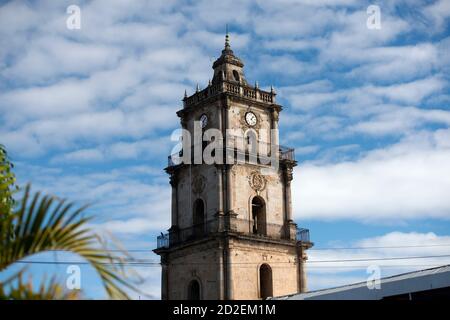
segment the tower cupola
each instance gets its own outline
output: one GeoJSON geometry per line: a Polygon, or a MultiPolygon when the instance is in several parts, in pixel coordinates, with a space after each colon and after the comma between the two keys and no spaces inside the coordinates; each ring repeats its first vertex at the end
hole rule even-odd
{"type": "Polygon", "coordinates": [[[212,82],[214,84],[223,81],[227,81],[234,82],[242,84],[247,85],[247,84],[243,70],[244,65],[242,61],[239,57],[235,56],[233,50],[231,49],[229,35],[227,31],[225,38],[225,45],[221,55],[213,64],[214,74],[212,82]]]}

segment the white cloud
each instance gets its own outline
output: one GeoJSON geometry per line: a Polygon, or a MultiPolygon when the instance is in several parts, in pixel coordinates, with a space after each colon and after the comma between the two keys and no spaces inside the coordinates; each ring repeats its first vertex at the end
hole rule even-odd
{"type": "Polygon", "coordinates": [[[356,240],[343,246],[347,249],[342,249],[342,243],[334,249],[332,245],[326,250],[310,250],[308,254],[310,263],[307,263],[309,290],[313,290],[332,287],[366,281],[369,275],[366,271],[368,266],[376,266],[380,268],[382,277],[449,264],[450,257],[435,257],[448,255],[450,246],[450,235],[437,235],[432,232],[423,233],[413,232],[403,232],[395,231],[380,236],[356,240]],[[429,257],[434,256],[430,258],[398,259],[388,259],[392,258],[429,257]],[[312,261],[334,261],[332,262],[319,262],[315,263],[312,261]],[[341,261],[343,260],[354,260],[352,261],[341,261]]]}
{"type": "Polygon", "coordinates": [[[87,43],[79,43],[56,36],[44,36],[40,39],[30,41],[28,50],[23,55],[12,67],[6,68],[3,72],[3,76],[12,79],[26,83],[44,83],[56,77],[77,75],[80,76],[85,76],[102,69],[113,67],[117,64],[120,57],[120,53],[119,49],[112,46],[98,45],[87,43]]]}
{"type": "Polygon", "coordinates": [[[429,43],[421,43],[414,45],[383,47],[376,47],[361,53],[362,57],[358,59],[364,59],[364,62],[350,71],[347,75],[357,79],[363,79],[369,81],[382,81],[391,83],[408,79],[412,79],[429,74],[436,68],[442,65],[439,55],[439,50],[436,45],[429,43]]]}
{"type": "Polygon", "coordinates": [[[126,220],[115,220],[106,222],[100,226],[103,228],[114,234],[123,234],[123,233],[127,234],[131,233],[132,234],[140,234],[148,232],[152,230],[164,230],[164,228],[167,228],[167,225],[155,225],[155,222],[153,220],[141,218],[134,218],[126,220]]]}
{"type": "MultiPolygon", "coordinates": [[[[61,169],[28,165],[20,162],[15,165],[18,177],[23,177],[25,172],[33,184],[33,190],[38,190],[74,201],[79,205],[90,203],[90,207],[86,213],[95,217],[94,226],[104,230],[113,231],[119,235],[126,234],[138,235],[150,230],[159,231],[166,229],[170,223],[170,187],[162,169],[146,166],[122,166],[116,169],[94,171],[86,173],[79,169],[73,174],[67,173],[61,169]]],[[[26,181],[19,180],[19,184],[23,186],[26,181]]]]}
{"type": "Polygon", "coordinates": [[[319,146],[315,145],[309,145],[311,146],[307,146],[296,148],[295,150],[296,154],[305,155],[305,154],[309,154],[317,152],[320,148],[319,146]]]}
{"type": "Polygon", "coordinates": [[[339,89],[333,88],[329,83],[322,81],[306,85],[283,87],[279,89],[284,99],[288,99],[291,105],[296,109],[306,111],[315,108],[329,109],[331,104],[341,103],[345,108],[342,112],[348,113],[349,115],[357,109],[364,114],[370,114],[374,104],[388,103],[413,104],[419,104],[428,96],[439,93],[447,84],[446,80],[439,77],[434,76],[422,79],[418,79],[413,81],[384,86],[376,85],[367,85],[359,87],[353,87],[349,89],[339,89]],[[361,103],[365,104],[362,107],[361,103]]]}
{"type": "Polygon", "coordinates": [[[144,139],[128,142],[117,142],[106,145],[100,145],[95,148],[87,148],[56,155],[49,161],[54,164],[63,163],[74,163],[78,164],[85,163],[90,163],[104,161],[104,162],[109,161],[130,159],[137,160],[162,159],[166,157],[175,143],[170,141],[169,137],[162,136],[151,139],[144,139]]]}
{"type": "Polygon", "coordinates": [[[368,93],[372,94],[395,101],[403,103],[419,103],[426,97],[433,93],[439,92],[445,85],[445,81],[435,77],[429,77],[431,78],[422,79],[407,83],[403,83],[389,86],[385,87],[381,87],[369,86],[365,88],[368,93]]]}
{"type": "Polygon", "coordinates": [[[61,156],[59,156],[58,161],[67,162],[67,161],[72,162],[87,162],[91,163],[94,162],[101,161],[105,158],[104,157],[101,151],[97,149],[81,149],[83,150],[79,150],[71,152],[70,152],[61,156]]]}
{"type": "Polygon", "coordinates": [[[384,111],[368,120],[361,121],[349,127],[348,130],[351,131],[361,132],[375,136],[381,136],[389,134],[400,135],[405,135],[419,128],[425,124],[442,124],[450,126],[450,113],[446,110],[429,110],[411,107],[402,107],[390,106],[392,107],[382,108],[384,111]]]}
{"type": "Polygon", "coordinates": [[[450,137],[450,130],[441,130],[434,133],[425,132],[409,138],[387,148],[371,151],[359,159],[333,164],[316,165],[312,163],[301,165],[295,177],[294,192],[293,198],[296,217],[300,219],[311,219],[324,220],[347,219],[363,221],[372,221],[388,223],[401,221],[407,219],[420,219],[433,218],[450,219],[450,199],[447,194],[450,189],[450,151],[448,144],[450,137]]]}
{"type": "Polygon", "coordinates": [[[428,18],[431,18],[432,22],[433,22],[435,31],[442,31],[445,26],[445,24],[450,16],[450,3],[445,0],[438,0],[425,7],[424,11],[428,18]]]}

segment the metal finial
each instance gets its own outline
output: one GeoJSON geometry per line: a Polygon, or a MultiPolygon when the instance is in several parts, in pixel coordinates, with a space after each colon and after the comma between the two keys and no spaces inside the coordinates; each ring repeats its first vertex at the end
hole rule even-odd
{"type": "Polygon", "coordinates": [[[185,88],[184,97],[185,98],[187,98],[187,90],[185,88]]]}
{"type": "Polygon", "coordinates": [[[255,81],[255,88],[258,89],[259,87],[258,81],[255,81]]]}
{"type": "Polygon", "coordinates": [[[200,90],[199,84],[197,82],[196,91],[197,92],[201,91],[200,90]]]}
{"type": "Polygon", "coordinates": [[[228,28],[228,24],[226,24],[226,29],[225,44],[225,49],[229,49],[230,47],[229,37],[228,28]]]}

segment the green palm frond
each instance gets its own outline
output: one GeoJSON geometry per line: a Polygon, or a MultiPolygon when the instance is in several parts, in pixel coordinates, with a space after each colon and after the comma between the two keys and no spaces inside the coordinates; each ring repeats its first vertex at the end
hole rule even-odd
{"type": "Polygon", "coordinates": [[[0,284],[0,300],[72,300],[79,299],[80,295],[79,291],[70,291],[66,290],[60,285],[58,283],[55,278],[51,279],[49,283],[46,283],[45,279],[42,281],[37,290],[34,289],[31,277],[26,283],[23,279],[23,269],[1,283],[0,284]]]}
{"type": "MultiPolygon", "coordinates": [[[[128,299],[125,289],[137,290],[124,277],[123,265],[125,252],[120,255],[111,253],[101,246],[102,239],[87,226],[89,219],[82,215],[86,207],[74,209],[72,204],[48,195],[42,196],[39,192],[30,197],[30,185],[25,188],[23,199],[14,214],[2,220],[0,227],[0,272],[16,262],[31,255],[51,250],[60,250],[72,252],[83,258],[96,270],[102,281],[105,289],[110,298],[117,299],[128,299]]],[[[47,287],[41,287],[39,292],[50,298],[52,294],[63,296],[62,292],[55,282],[51,282],[47,287]]],[[[20,292],[29,292],[25,295],[31,298],[33,292],[24,288],[31,288],[20,279],[19,284],[20,292]]],[[[12,291],[14,296],[21,297],[19,292],[12,291]]]]}

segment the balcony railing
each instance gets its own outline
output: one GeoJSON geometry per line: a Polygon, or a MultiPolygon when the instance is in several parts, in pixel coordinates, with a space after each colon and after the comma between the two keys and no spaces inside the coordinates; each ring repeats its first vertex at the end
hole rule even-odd
{"type": "Polygon", "coordinates": [[[279,146],[280,154],[280,159],[284,160],[295,161],[295,149],[293,148],[283,146],[279,146]]]}
{"type": "MultiPolygon", "coordinates": [[[[258,161],[263,164],[270,164],[270,159],[272,152],[272,144],[262,141],[258,141],[254,144],[246,142],[248,140],[241,137],[232,137],[232,139],[227,139],[224,147],[220,149],[223,151],[223,158],[231,154],[234,156],[233,163],[238,161],[245,160],[257,162],[258,161]]],[[[295,149],[283,146],[278,146],[279,156],[279,160],[291,161],[295,161],[295,149]]],[[[183,152],[182,150],[169,156],[168,157],[168,167],[172,167],[182,163],[183,152]]],[[[193,163],[195,148],[195,146],[191,146],[191,163],[193,163]]],[[[203,150],[203,146],[198,145],[199,150],[203,150]]]]}
{"type": "Polygon", "coordinates": [[[199,91],[195,93],[191,96],[184,99],[184,107],[186,108],[194,105],[210,97],[223,92],[253,100],[260,101],[267,103],[275,103],[275,99],[276,93],[273,91],[268,92],[261,89],[238,83],[228,81],[224,81],[219,83],[210,85],[204,89],[199,91]]]}
{"type": "Polygon", "coordinates": [[[266,239],[309,241],[309,230],[305,229],[297,229],[297,238],[291,231],[291,227],[287,225],[268,223],[262,225],[256,226],[253,220],[233,218],[228,218],[225,216],[211,220],[201,224],[194,225],[190,227],[172,230],[168,233],[157,236],[157,248],[167,248],[176,246],[180,244],[203,239],[215,234],[222,232],[229,232],[240,235],[243,235],[255,238],[266,239]]]}
{"type": "Polygon", "coordinates": [[[309,229],[302,228],[298,228],[300,229],[297,229],[297,238],[296,236],[297,241],[306,242],[310,242],[310,236],[309,229]]]}
{"type": "Polygon", "coordinates": [[[157,248],[168,248],[170,243],[169,240],[169,235],[168,233],[164,234],[161,233],[161,235],[157,236],[157,248]]]}

